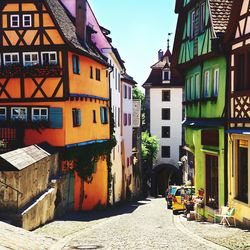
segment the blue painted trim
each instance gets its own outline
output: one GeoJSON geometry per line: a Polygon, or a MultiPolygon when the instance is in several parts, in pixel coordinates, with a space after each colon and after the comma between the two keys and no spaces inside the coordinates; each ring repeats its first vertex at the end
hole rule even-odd
{"type": "Polygon", "coordinates": [[[69,148],[70,148],[83,146],[97,143],[102,143],[108,141],[107,139],[103,140],[94,140],[82,142],[73,144],[69,144],[64,147],[69,148]]]}
{"type": "Polygon", "coordinates": [[[87,98],[91,98],[101,100],[109,101],[109,98],[105,98],[97,96],[84,94],[71,94],[68,96],[73,97],[87,98]]]}
{"type": "Polygon", "coordinates": [[[232,134],[241,134],[250,135],[250,129],[246,128],[242,128],[244,129],[230,129],[225,131],[225,133],[232,134]]]}

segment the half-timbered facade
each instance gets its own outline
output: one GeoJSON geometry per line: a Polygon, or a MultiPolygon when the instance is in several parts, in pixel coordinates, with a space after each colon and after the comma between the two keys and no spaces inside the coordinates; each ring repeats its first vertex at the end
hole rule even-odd
{"type": "MultiPolygon", "coordinates": [[[[0,38],[0,60],[1,64],[0,79],[0,114],[1,126],[0,131],[1,151],[8,151],[21,146],[46,142],[52,146],[68,149],[95,143],[102,143],[110,138],[109,119],[109,104],[108,63],[91,40],[92,29],[86,25],[86,0],[76,0],[76,15],[74,19],[58,0],[27,0],[23,1],[15,0],[5,0],[0,2],[0,23],[1,27],[0,38]]],[[[91,189],[86,186],[84,203],[80,205],[76,195],[81,196],[81,189],[77,175],[75,181],[75,209],[83,208],[90,209],[99,204],[107,204],[107,166],[104,158],[98,162],[98,169],[93,180],[91,189]],[[93,185],[95,189],[95,197],[93,198],[93,185]]]]}
{"type": "Polygon", "coordinates": [[[194,168],[195,174],[195,185],[197,190],[201,189],[205,190],[204,200],[205,206],[204,210],[199,211],[205,216],[213,210],[226,203],[227,195],[225,187],[225,180],[227,177],[225,173],[225,155],[226,153],[224,135],[225,129],[225,101],[227,62],[222,43],[222,38],[228,23],[232,4],[232,0],[221,1],[217,0],[201,0],[197,1],[187,0],[176,0],[176,12],[179,14],[173,56],[172,67],[178,69],[179,75],[185,82],[185,108],[186,116],[183,124],[185,127],[185,149],[193,155],[188,160],[188,164],[194,168]]]}
{"type": "Polygon", "coordinates": [[[233,11],[225,38],[229,45],[230,52],[229,63],[228,99],[229,126],[228,133],[228,182],[229,204],[236,208],[236,219],[245,226],[250,226],[250,160],[250,78],[249,65],[250,46],[249,42],[250,36],[250,26],[249,22],[250,14],[250,1],[246,0],[234,1],[233,11]]]}

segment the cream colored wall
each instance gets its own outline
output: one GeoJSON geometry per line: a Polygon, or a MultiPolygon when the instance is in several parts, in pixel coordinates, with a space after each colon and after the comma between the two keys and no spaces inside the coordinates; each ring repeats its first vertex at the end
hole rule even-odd
{"type": "Polygon", "coordinates": [[[232,134],[228,136],[228,195],[228,205],[236,208],[236,212],[235,217],[239,224],[250,226],[250,135],[240,135],[232,134]],[[235,148],[235,140],[237,139],[247,139],[249,143],[248,146],[248,204],[238,200],[235,198],[237,195],[237,189],[236,191],[237,183],[236,166],[236,161],[237,161],[236,157],[233,152],[236,152],[234,146],[235,148]]]}

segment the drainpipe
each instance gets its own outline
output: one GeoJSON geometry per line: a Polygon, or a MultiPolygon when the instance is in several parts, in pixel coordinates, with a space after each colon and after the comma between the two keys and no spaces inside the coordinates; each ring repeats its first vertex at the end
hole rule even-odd
{"type": "MultiPolygon", "coordinates": [[[[109,86],[109,99],[110,103],[109,116],[111,118],[112,100],[112,96],[111,87],[111,83],[110,76],[114,69],[114,68],[111,64],[108,69],[110,69],[108,73],[108,78],[109,84],[108,82],[109,86]]],[[[111,140],[111,125],[110,127],[110,136],[109,136],[111,140]]],[[[111,119],[110,120],[111,122],[111,119]]]]}

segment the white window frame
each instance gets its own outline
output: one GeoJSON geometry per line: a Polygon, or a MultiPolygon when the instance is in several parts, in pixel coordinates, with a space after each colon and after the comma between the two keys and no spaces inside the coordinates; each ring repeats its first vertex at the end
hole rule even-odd
{"type": "Polygon", "coordinates": [[[190,14],[190,39],[193,39],[195,34],[195,10],[192,10],[190,14]]]}
{"type": "Polygon", "coordinates": [[[22,22],[23,25],[21,26],[26,27],[32,27],[32,16],[29,14],[25,14],[22,16],[22,20],[23,24],[22,22]],[[25,25],[25,18],[28,17],[29,17],[29,25],[25,25]]]}
{"type": "Polygon", "coordinates": [[[191,100],[195,99],[195,84],[194,80],[195,80],[194,76],[191,76],[190,81],[190,98],[191,100]]]}
{"type": "Polygon", "coordinates": [[[11,107],[11,120],[18,120],[27,121],[27,107],[11,107]],[[25,110],[25,115],[22,119],[22,117],[18,117],[21,115],[20,114],[17,116],[13,114],[13,110],[14,110],[17,109],[19,110],[19,113],[21,109],[25,110]]]}
{"type": "Polygon", "coordinates": [[[216,98],[218,95],[219,80],[220,75],[219,68],[215,68],[217,69],[214,69],[214,79],[213,90],[213,94],[216,98]]]}
{"type": "Polygon", "coordinates": [[[45,52],[41,52],[41,57],[42,65],[44,65],[43,56],[44,54],[48,54],[49,56],[49,65],[57,65],[58,63],[57,52],[55,51],[43,51],[45,52]],[[56,59],[55,60],[51,60],[51,54],[54,54],[56,59]]]}
{"type": "Polygon", "coordinates": [[[20,27],[20,19],[19,15],[10,15],[10,27],[13,28],[20,27]],[[13,18],[16,17],[17,17],[17,21],[14,22],[17,22],[17,25],[13,25],[13,18]]]}
{"type": "Polygon", "coordinates": [[[20,63],[19,54],[20,53],[3,53],[3,57],[4,65],[9,65],[16,64],[20,63]],[[11,59],[11,61],[7,63],[6,62],[5,56],[8,56],[6,55],[10,55],[11,59]],[[13,62],[13,56],[16,55],[17,55],[18,61],[14,63],[13,62]]]}
{"type": "Polygon", "coordinates": [[[169,82],[171,77],[170,73],[171,75],[170,70],[163,70],[162,73],[162,79],[163,83],[169,82]],[[165,73],[168,73],[168,79],[165,79],[165,73]]]}
{"type": "Polygon", "coordinates": [[[4,110],[4,114],[0,114],[0,121],[8,119],[7,118],[7,107],[0,107],[0,110],[4,110]]]}
{"type": "Polygon", "coordinates": [[[204,97],[209,97],[210,80],[210,74],[209,70],[206,70],[204,73],[204,97]]]}
{"type": "Polygon", "coordinates": [[[23,65],[26,66],[31,66],[39,64],[39,56],[38,52],[24,52],[23,55],[23,65]],[[25,57],[26,55],[30,55],[31,57],[31,61],[27,61],[27,62],[25,61],[25,57]],[[32,61],[32,55],[36,55],[37,56],[37,60],[36,61],[32,61]],[[28,64],[25,63],[29,62],[28,64]]]}
{"type": "Polygon", "coordinates": [[[32,121],[48,121],[48,108],[42,107],[32,107],[31,111],[32,121]],[[46,110],[46,115],[42,115],[41,112],[42,110],[46,110]],[[39,111],[39,114],[37,115],[34,114],[34,111],[37,110],[39,111]],[[35,118],[36,117],[38,118],[35,118]]]}
{"type": "Polygon", "coordinates": [[[199,20],[200,24],[199,23],[200,28],[200,32],[203,32],[205,27],[205,22],[206,6],[204,1],[202,4],[201,2],[200,9],[200,16],[199,20]]]}

